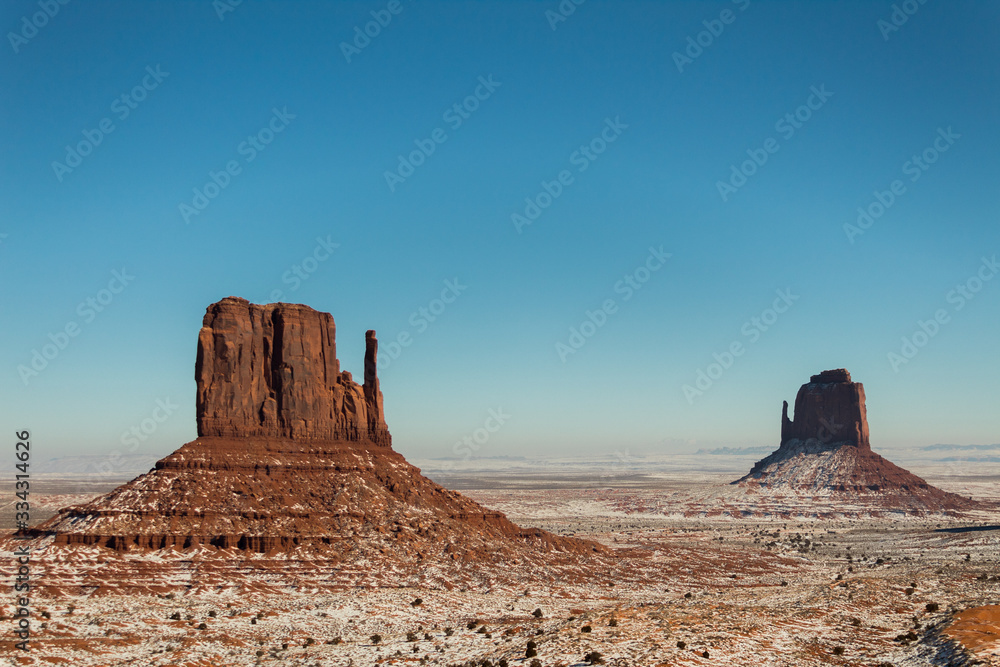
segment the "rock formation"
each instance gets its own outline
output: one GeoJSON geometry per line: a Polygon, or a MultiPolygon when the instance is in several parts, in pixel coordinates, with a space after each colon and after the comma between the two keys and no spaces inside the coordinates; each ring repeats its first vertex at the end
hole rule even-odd
{"type": "Polygon", "coordinates": [[[374,331],[367,331],[364,386],[358,385],[347,371],[341,372],[336,352],[335,325],[332,316],[298,304],[255,305],[242,298],[229,297],[209,307],[199,334],[195,376],[197,383],[197,419],[199,436],[243,437],[254,436],[288,437],[298,440],[367,440],[386,447],[392,443],[385,421],[376,372],[377,342],[374,331]]]}
{"type": "Polygon", "coordinates": [[[897,466],[871,450],[863,385],[852,381],[847,369],[835,369],[811,376],[810,382],[801,386],[796,397],[794,419],[788,419],[788,402],[783,402],[780,446],[775,452],[755,464],[747,475],[733,483],[764,490],[777,489],[820,494],[842,494],[847,498],[875,503],[882,508],[909,511],[941,511],[972,508],[978,504],[968,499],[931,486],[925,480],[897,466]]]}
{"type": "Polygon", "coordinates": [[[788,419],[788,402],[783,402],[781,438],[782,445],[792,440],[806,441],[813,439],[826,443],[848,444],[866,450],[870,450],[864,388],[862,384],[852,382],[850,374],[846,369],[836,369],[811,376],[810,382],[800,387],[795,402],[795,421],[788,419]]]}
{"type": "Polygon", "coordinates": [[[243,299],[230,297],[208,307],[199,336],[196,368],[198,438],[156,463],[155,469],[84,505],[65,509],[31,533],[56,548],[77,545],[96,545],[117,551],[204,548],[266,554],[306,551],[332,562],[390,562],[389,573],[402,563],[483,562],[504,558],[528,560],[544,553],[587,554],[604,550],[595,543],[519,528],[502,515],[434,483],[391,448],[377,374],[377,341],[374,331],[367,331],[363,386],[354,382],[337,360],[333,317],[299,304],[254,305],[243,299]]]}

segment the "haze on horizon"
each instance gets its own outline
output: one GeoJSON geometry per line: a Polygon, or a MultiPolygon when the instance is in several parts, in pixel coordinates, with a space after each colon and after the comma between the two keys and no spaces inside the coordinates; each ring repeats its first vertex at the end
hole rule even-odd
{"type": "MultiPolygon", "coordinates": [[[[365,329],[379,333],[386,416],[397,449],[408,457],[445,457],[498,410],[510,416],[482,448],[481,455],[663,454],[716,446],[778,445],[781,407],[813,373],[845,366],[867,391],[872,448],[1000,442],[997,404],[1000,228],[997,224],[1000,6],[987,2],[917,3],[902,23],[891,2],[585,2],[563,17],[559,2],[399,3],[243,3],[221,12],[209,2],[69,2],[32,34],[2,46],[3,215],[0,224],[3,381],[0,390],[8,430],[32,429],[37,458],[125,450],[122,434],[155,415],[169,414],[134,452],[161,456],[194,438],[195,342],[206,306],[226,296],[301,303],[334,314],[342,367],[361,377],[365,329]],[[43,363],[33,359],[47,346],[61,346],[43,363]],[[383,22],[366,41],[358,37],[373,20],[383,22]]],[[[23,35],[39,3],[17,0],[0,9],[5,34],[23,35]]]]}

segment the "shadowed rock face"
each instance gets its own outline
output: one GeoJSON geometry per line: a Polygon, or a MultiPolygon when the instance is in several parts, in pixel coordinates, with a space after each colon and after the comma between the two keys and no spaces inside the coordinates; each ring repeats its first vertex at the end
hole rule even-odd
{"type": "Polygon", "coordinates": [[[242,298],[228,297],[208,307],[199,336],[195,376],[197,383],[197,422],[199,435],[224,437],[263,436],[310,440],[368,440],[378,445],[391,446],[391,439],[384,419],[383,404],[376,374],[377,341],[373,330],[366,333],[365,384],[358,385],[348,372],[341,372],[336,352],[335,325],[332,315],[298,304],[255,305],[242,298]]]}
{"type": "Polygon", "coordinates": [[[864,450],[870,450],[869,436],[863,384],[851,381],[850,373],[845,369],[826,370],[819,374],[811,376],[810,382],[801,386],[795,400],[794,422],[788,418],[788,402],[783,402],[781,438],[782,447],[790,440],[818,440],[823,443],[849,444],[864,450]]]}

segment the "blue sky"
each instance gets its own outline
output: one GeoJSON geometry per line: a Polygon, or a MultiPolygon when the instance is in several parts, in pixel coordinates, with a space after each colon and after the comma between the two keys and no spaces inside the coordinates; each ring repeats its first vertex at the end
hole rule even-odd
{"type": "Polygon", "coordinates": [[[227,295],[305,303],[335,315],[342,367],[361,374],[365,329],[377,329],[384,357],[393,338],[411,341],[380,372],[395,447],[410,457],[453,457],[453,443],[484,425],[492,408],[510,415],[479,455],[662,454],[718,445],[777,445],[781,402],[823,368],[847,367],[867,388],[873,447],[998,442],[1000,283],[990,262],[1000,251],[998,226],[1000,6],[986,2],[905,2],[906,20],[888,2],[563,2],[500,2],[244,2],[226,12],[209,2],[11,2],[2,8],[0,132],[3,138],[0,265],[3,280],[0,400],[7,430],[33,429],[37,456],[122,451],[122,433],[152,417],[159,399],[177,405],[135,452],[164,455],[194,437],[194,348],[205,306],[227,295]],[[437,302],[448,281],[459,283],[453,303],[437,302]],[[854,231],[859,207],[878,213],[854,231]]]}

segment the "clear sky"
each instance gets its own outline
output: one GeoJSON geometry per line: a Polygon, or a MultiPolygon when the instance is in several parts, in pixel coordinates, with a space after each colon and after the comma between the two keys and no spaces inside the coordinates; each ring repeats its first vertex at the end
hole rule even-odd
{"type": "Polygon", "coordinates": [[[342,2],[131,2],[9,0],[2,5],[0,229],[2,413],[5,430],[33,429],[36,457],[121,451],[123,431],[163,418],[134,452],[164,455],[194,437],[194,349],[205,306],[228,295],[303,303],[335,315],[342,367],[361,375],[366,328],[378,331],[387,417],[398,450],[411,457],[454,457],[452,444],[487,424],[492,409],[505,416],[478,456],[688,452],[699,446],[778,445],[780,408],[813,373],[844,366],[867,388],[873,447],[1000,442],[998,398],[1000,303],[998,201],[1000,138],[1000,5],[994,2],[764,2],[342,2]],[[389,343],[400,335],[410,344],[392,360],[389,343]]]}

